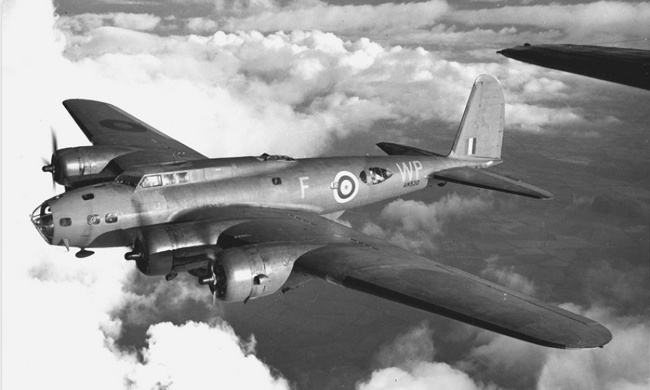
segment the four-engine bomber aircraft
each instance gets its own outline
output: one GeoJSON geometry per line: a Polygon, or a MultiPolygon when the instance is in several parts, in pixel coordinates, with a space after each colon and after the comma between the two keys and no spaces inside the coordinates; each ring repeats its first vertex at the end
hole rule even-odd
{"type": "Polygon", "coordinates": [[[67,191],[44,202],[31,215],[32,222],[48,244],[81,248],[76,257],[86,257],[94,253],[86,248],[132,247],[124,258],[135,261],[140,272],[172,279],[180,272],[189,272],[212,291],[216,300],[244,302],[295,286],[298,281],[314,277],[540,345],[558,348],[580,348],[601,347],[611,340],[612,334],[597,322],[399,248],[328,219],[347,209],[399,196],[437,184],[452,182],[537,198],[550,198],[551,194],[532,186],[482,169],[500,163],[504,121],[504,96],[497,79],[483,74],[475,82],[450,154],[442,155],[407,146],[388,143],[377,144],[389,156],[343,157],[297,159],[279,155],[210,159],[172,139],[116,107],[106,103],[76,99],[62,102],[93,145],[55,150],[50,164],[43,167],[67,191]]]}

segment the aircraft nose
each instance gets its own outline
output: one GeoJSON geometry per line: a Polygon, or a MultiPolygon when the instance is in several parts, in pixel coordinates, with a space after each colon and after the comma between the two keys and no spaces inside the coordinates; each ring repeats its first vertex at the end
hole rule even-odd
{"type": "Polygon", "coordinates": [[[37,207],[33,212],[30,217],[31,220],[34,225],[46,242],[51,245],[53,241],[54,235],[54,221],[52,213],[51,208],[47,201],[37,207]]]}

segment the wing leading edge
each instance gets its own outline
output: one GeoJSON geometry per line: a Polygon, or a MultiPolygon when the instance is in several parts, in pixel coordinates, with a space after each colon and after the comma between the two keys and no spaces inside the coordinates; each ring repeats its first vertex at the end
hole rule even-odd
{"type": "Polygon", "coordinates": [[[650,91],[650,51],[634,49],[584,45],[558,44],[546,44],[536,45],[524,44],[524,45],[501,50],[496,53],[516,60],[540,66],[582,75],[644,89],[650,91]]]}
{"type": "Polygon", "coordinates": [[[389,244],[319,216],[292,211],[254,209],[255,219],[245,221],[241,219],[221,235],[220,242],[235,246],[280,244],[291,246],[309,244],[312,248],[297,259],[294,266],[295,271],[317,277],[353,289],[454,319],[515,338],[545,346],[559,348],[585,348],[600,347],[608,343],[613,337],[609,331],[597,322],[514,291],[446,265],[441,264],[389,244]]]}

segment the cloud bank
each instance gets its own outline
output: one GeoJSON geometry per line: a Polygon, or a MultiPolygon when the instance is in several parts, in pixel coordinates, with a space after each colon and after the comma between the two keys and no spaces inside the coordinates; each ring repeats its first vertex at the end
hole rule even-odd
{"type": "MultiPolygon", "coordinates": [[[[110,101],[209,156],[226,156],[267,152],[292,154],[298,157],[318,155],[358,135],[372,134],[376,122],[386,121],[397,128],[396,136],[406,136],[411,126],[437,120],[453,127],[458,122],[473,79],[482,72],[497,74],[507,91],[509,127],[540,132],[555,125],[589,124],[580,109],[549,104],[550,100],[567,101],[576,96],[569,83],[547,76],[548,72],[521,65],[502,66],[478,52],[462,61],[444,52],[409,46],[394,46],[371,36],[384,31],[368,17],[335,25],[333,16],[364,11],[380,20],[393,11],[397,18],[390,25],[396,40],[409,38],[399,24],[410,25],[414,34],[444,37],[451,44],[475,35],[506,40],[519,32],[516,27],[464,29],[436,23],[451,12],[447,3],[434,1],[417,5],[387,5],[382,8],[330,8],[319,1],[278,10],[278,16],[270,20],[280,26],[286,16],[310,9],[335,15],[323,20],[323,28],[341,28],[341,34],[322,31],[215,31],[223,20],[197,19],[186,26],[200,36],[169,28],[173,21],[160,15],[117,12],[54,18],[52,4],[4,1],[2,17],[3,77],[3,256],[3,355],[3,382],[7,387],[126,388],[191,385],[209,371],[208,381],[223,376],[231,387],[251,381],[263,388],[288,388],[288,382],[254,356],[254,339],[241,341],[227,324],[213,320],[220,312],[207,310],[200,291],[180,282],[172,285],[137,280],[131,264],[121,261],[123,250],[98,252],[90,261],[80,261],[39,241],[25,214],[47,197],[48,178],[40,172],[40,156],[49,156],[49,125],[58,131],[60,146],[84,145],[88,142],[59,104],[64,98],[81,97],[110,101]],[[169,320],[170,312],[189,305],[198,312],[190,323],[178,316],[169,320]],[[135,326],[145,333],[139,345],[124,339],[135,326]],[[236,363],[231,372],[220,372],[216,360],[236,363]],[[418,6],[434,15],[431,21],[414,13],[418,6]],[[182,350],[186,360],[178,363],[174,350],[182,350]],[[250,370],[255,376],[236,376],[239,369],[250,370]],[[178,346],[179,338],[196,341],[178,346]]],[[[377,358],[384,363],[364,386],[399,383],[426,386],[445,378],[469,388],[485,388],[479,367],[491,366],[525,371],[539,377],[539,388],[582,384],[612,388],[647,388],[648,328],[641,318],[615,318],[593,308],[587,313],[614,329],[615,339],[605,350],[569,355],[564,351],[540,352],[532,346],[491,334],[477,337],[482,344],[460,362],[436,362],[430,331],[423,329],[411,333],[421,346],[407,365],[404,358],[377,358]],[[571,372],[579,369],[586,373],[576,381],[571,372]]],[[[491,209],[490,199],[450,195],[435,203],[398,200],[386,206],[377,223],[367,225],[364,230],[416,251],[435,251],[434,240],[454,218],[464,219],[491,209]]],[[[234,9],[229,16],[253,23],[268,7],[251,12],[234,9]]],[[[645,12],[642,4],[633,6],[628,21],[645,12]]],[[[540,24],[532,15],[521,22],[540,24]]],[[[563,36],[551,30],[546,37],[563,36]]],[[[503,269],[491,269],[498,278],[503,269]]],[[[409,336],[399,342],[412,345],[409,336]]],[[[458,13],[459,20],[473,15],[458,13]]]]}
{"type": "Polygon", "coordinates": [[[452,193],[435,202],[428,204],[418,201],[398,199],[388,204],[381,212],[378,223],[369,222],[361,229],[365,233],[380,238],[385,239],[398,246],[417,253],[432,252],[436,250],[435,240],[442,234],[444,225],[452,219],[471,219],[490,209],[492,203],[488,198],[478,197],[468,198],[462,197],[455,193],[452,193]]]}
{"type": "MultiPolygon", "coordinates": [[[[59,146],[88,143],[61,111],[60,100],[82,91],[95,96],[125,91],[127,83],[140,92],[152,86],[149,79],[138,79],[138,74],[151,58],[144,58],[123,79],[98,59],[87,58],[76,62],[62,55],[66,42],[65,35],[53,27],[53,5],[46,3],[3,2],[2,25],[3,53],[2,118],[3,237],[2,250],[3,387],[10,388],[148,389],[158,387],[183,389],[213,382],[235,388],[253,385],[257,388],[286,389],[290,387],[288,382],[255,357],[255,339],[241,340],[228,325],[216,320],[215,314],[201,305],[195,309],[203,310],[202,319],[213,317],[204,323],[182,321],[176,324],[160,322],[162,316],[159,300],[164,298],[167,310],[178,309],[192,300],[199,300],[197,290],[180,283],[165,286],[157,279],[155,289],[149,290],[141,283],[138,292],[133,264],[122,261],[122,249],[98,251],[91,259],[81,261],[61,248],[49,247],[40,241],[26,214],[46,198],[49,178],[40,171],[40,156],[49,157],[49,125],[54,122],[56,128],[71,131],[59,131],[59,146]],[[127,347],[122,339],[127,328],[146,320],[147,334],[140,346],[127,347]],[[9,188],[8,183],[20,183],[9,188]]],[[[204,300],[209,304],[209,295],[202,291],[204,300]]]]}
{"type": "Polygon", "coordinates": [[[235,334],[231,327],[224,323],[212,326],[204,323],[190,322],[179,327],[169,323],[159,323],[150,327],[148,333],[148,347],[142,351],[142,362],[135,365],[126,377],[127,387],[134,389],[150,389],[155,388],[178,389],[198,388],[208,386],[215,386],[229,388],[247,388],[281,390],[290,388],[286,379],[274,377],[268,367],[254,356],[255,348],[255,338],[243,343],[235,334]]]}
{"type": "Polygon", "coordinates": [[[534,388],[539,390],[562,389],[594,389],[603,390],[626,389],[645,389],[650,385],[647,365],[650,348],[650,326],[641,318],[613,318],[605,309],[597,307],[587,310],[568,304],[564,308],[598,320],[613,331],[614,339],[605,349],[580,350],[572,351],[550,349],[526,343],[487,331],[471,329],[478,334],[480,343],[459,360],[448,362],[436,361],[436,352],[433,341],[433,333],[428,324],[423,323],[397,336],[394,341],[383,347],[376,355],[378,368],[373,371],[368,379],[357,383],[357,390],[386,389],[488,389],[534,388]]]}
{"type": "Polygon", "coordinates": [[[448,390],[457,389],[466,390],[495,389],[491,386],[487,387],[474,381],[468,374],[446,363],[433,361],[435,351],[432,337],[433,333],[429,328],[427,323],[423,323],[398,336],[393,342],[382,348],[378,357],[380,363],[386,367],[374,371],[368,380],[357,384],[357,390],[371,390],[380,389],[384,390],[411,389],[435,389],[448,390]]]}

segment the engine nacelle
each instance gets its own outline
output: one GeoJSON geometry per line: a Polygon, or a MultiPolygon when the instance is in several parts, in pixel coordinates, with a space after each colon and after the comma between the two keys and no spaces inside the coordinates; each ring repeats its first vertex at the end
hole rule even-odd
{"type": "Polygon", "coordinates": [[[187,227],[175,225],[169,225],[146,229],[136,240],[132,252],[128,252],[124,257],[128,260],[136,260],[137,267],[143,274],[151,276],[182,272],[206,266],[215,259],[215,245],[205,238],[213,235],[199,226],[191,226],[187,227]]]}
{"type": "Polygon", "coordinates": [[[281,288],[290,276],[295,260],[305,253],[318,247],[313,245],[305,245],[289,246],[285,244],[268,244],[264,245],[252,245],[231,248],[218,253],[217,260],[212,267],[216,280],[215,294],[218,299],[231,302],[241,302],[272,294],[281,288]]]}
{"type": "Polygon", "coordinates": [[[127,147],[98,145],[99,146],[93,146],[66,148],[57,150],[52,156],[52,160],[51,164],[43,168],[44,171],[53,171],[53,175],[55,182],[67,187],[74,187],[82,181],[101,181],[112,180],[116,175],[109,172],[103,172],[111,160],[117,157],[136,151],[137,149],[127,147]]]}

